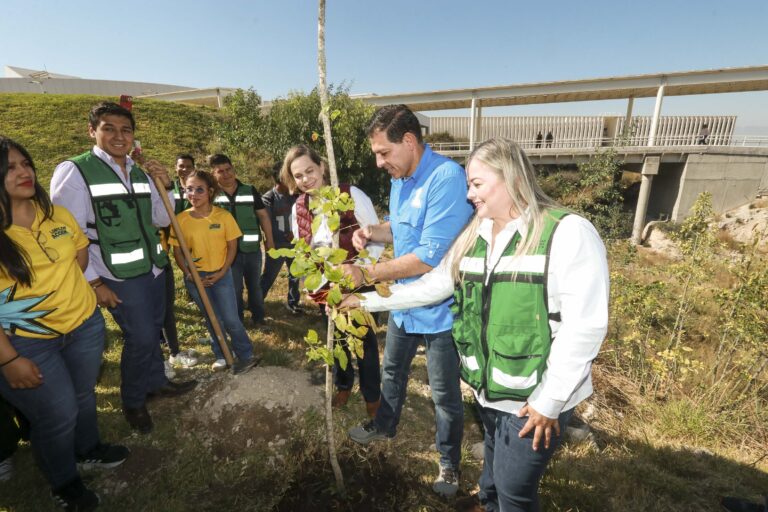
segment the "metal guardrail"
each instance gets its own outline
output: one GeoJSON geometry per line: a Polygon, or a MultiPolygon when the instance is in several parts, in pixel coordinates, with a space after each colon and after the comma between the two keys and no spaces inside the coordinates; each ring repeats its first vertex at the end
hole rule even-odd
{"type": "MultiPolygon", "coordinates": [[[[580,138],[544,140],[529,139],[516,141],[523,149],[530,150],[581,149],[587,150],[612,147],[617,148],[631,148],[648,147],[648,136],[641,137],[613,138],[580,138]]],[[[768,147],[768,136],[752,136],[752,135],[720,137],[710,137],[707,141],[702,141],[700,136],[661,136],[656,137],[654,146],[666,147],[673,146],[739,147],[768,147]]],[[[430,147],[436,152],[470,152],[470,142],[439,142],[437,143],[430,143],[430,147]]],[[[475,145],[481,144],[478,141],[475,145]]]]}

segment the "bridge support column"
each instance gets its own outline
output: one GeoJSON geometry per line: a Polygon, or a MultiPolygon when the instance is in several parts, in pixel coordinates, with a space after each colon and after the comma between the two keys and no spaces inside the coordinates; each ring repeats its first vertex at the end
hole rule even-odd
{"type": "Polygon", "coordinates": [[[469,145],[469,151],[472,152],[475,146],[477,123],[477,101],[473,93],[471,100],[470,113],[469,145]]]}
{"type": "Polygon", "coordinates": [[[635,215],[631,240],[632,244],[637,245],[641,243],[642,232],[644,227],[650,195],[653,178],[658,173],[660,157],[653,156],[645,157],[642,170],[641,185],[635,215]]]}
{"type": "Polygon", "coordinates": [[[657,92],[656,101],[650,129],[649,131],[648,146],[654,146],[655,144],[656,133],[658,128],[659,121],[662,103],[666,82],[665,78],[661,83],[657,92]]]}

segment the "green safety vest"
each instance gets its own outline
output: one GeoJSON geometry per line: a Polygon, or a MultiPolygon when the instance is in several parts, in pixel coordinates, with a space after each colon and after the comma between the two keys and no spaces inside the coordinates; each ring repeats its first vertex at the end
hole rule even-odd
{"type": "Polygon", "coordinates": [[[152,207],[149,181],[145,173],[135,163],[130,172],[131,189],[127,188],[109,165],[90,151],[71,159],[80,172],[88,188],[94,213],[95,223],[88,223],[88,228],[96,228],[99,240],[90,239],[90,243],[99,245],[104,263],[110,272],[117,278],[126,279],[139,276],[151,271],[153,265],[162,268],[168,264],[169,260],[160,243],[158,229],[152,224],[152,207]]]}
{"type": "Polygon", "coordinates": [[[455,302],[451,307],[454,314],[452,333],[461,361],[461,375],[463,380],[479,393],[483,389],[488,401],[509,400],[525,401],[541,381],[551,347],[552,333],[550,322],[557,324],[560,320],[559,312],[548,312],[547,277],[552,236],[560,221],[568,212],[551,209],[545,217],[545,224],[540,242],[531,254],[513,257],[521,238],[519,232],[514,235],[493,268],[487,268],[487,243],[479,236],[473,248],[462,259],[459,266],[464,279],[454,295],[455,302]]]}
{"type": "Polygon", "coordinates": [[[243,235],[238,242],[238,251],[245,253],[253,253],[261,250],[260,244],[261,234],[259,219],[254,208],[255,204],[255,190],[253,186],[246,185],[238,180],[238,185],[234,195],[230,196],[222,191],[214,200],[214,204],[228,210],[234,217],[243,235]]]}
{"type": "Polygon", "coordinates": [[[180,179],[176,178],[173,182],[173,196],[175,201],[174,206],[175,214],[177,215],[190,207],[191,205],[187,199],[185,193],[182,189],[180,179]]]}

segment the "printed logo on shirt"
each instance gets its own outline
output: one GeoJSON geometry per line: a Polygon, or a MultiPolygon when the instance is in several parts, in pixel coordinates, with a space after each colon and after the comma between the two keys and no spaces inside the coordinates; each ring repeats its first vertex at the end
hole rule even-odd
{"type": "Polygon", "coordinates": [[[221,224],[217,223],[214,223],[209,226],[209,230],[217,230],[221,229],[221,224]]]}
{"type": "Polygon", "coordinates": [[[63,236],[64,236],[68,235],[68,231],[66,226],[59,226],[50,230],[50,235],[52,239],[57,239],[63,236]]]}

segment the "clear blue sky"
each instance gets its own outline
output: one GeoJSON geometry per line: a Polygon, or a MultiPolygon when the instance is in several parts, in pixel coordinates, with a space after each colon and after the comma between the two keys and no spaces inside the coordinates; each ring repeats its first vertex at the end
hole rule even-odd
{"type": "MultiPolygon", "coordinates": [[[[351,85],[351,93],[390,93],[445,89],[768,64],[767,0],[630,1],[404,0],[327,0],[327,52],[329,81],[351,85]]],[[[78,0],[2,0],[3,27],[0,33],[0,63],[91,78],[156,82],[202,87],[253,87],[265,100],[285,95],[292,90],[309,91],[317,81],[316,55],[317,7],[316,0],[211,0],[110,2],[78,0]]],[[[768,127],[768,92],[665,99],[663,114],[737,114],[740,127],[768,127]]],[[[624,113],[625,102],[610,102],[545,105],[485,110],[484,114],[554,115],[624,113]]],[[[635,102],[636,114],[650,114],[653,99],[635,102]]]]}

